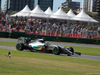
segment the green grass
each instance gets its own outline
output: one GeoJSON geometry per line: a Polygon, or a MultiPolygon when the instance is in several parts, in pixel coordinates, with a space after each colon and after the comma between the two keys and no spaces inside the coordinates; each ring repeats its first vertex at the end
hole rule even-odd
{"type": "Polygon", "coordinates": [[[15,47],[17,43],[18,42],[8,42],[0,41],[0,45],[11,46],[15,47]]]}
{"type": "MultiPolygon", "coordinates": [[[[100,48],[95,48],[85,47],[81,47],[71,46],[74,48],[75,52],[81,52],[82,54],[91,55],[100,56],[100,48]]],[[[0,45],[11,46],[15,47],[16,46],[16,42],[1,42],[0,40],[0,45]]],[[[67,47],[66,45],[65,47],[67,47]]]]}
{"type": "Polygon", "coordinates": [[[60,56],[49,54],[41,53],[37,53],[25,51],[10,50],[9,49],[0,49],[0,75],[87,75],[87,73],[100,73],[100,61],[85,59],[73,57],[60,56]],[[11,52],[11,61],[7,56],[7,55],[9,51],[11,52]]]}

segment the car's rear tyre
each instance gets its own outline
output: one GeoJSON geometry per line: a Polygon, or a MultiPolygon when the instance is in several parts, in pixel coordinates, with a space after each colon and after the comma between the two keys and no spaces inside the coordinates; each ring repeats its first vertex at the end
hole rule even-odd
{"type": "Polygon", "coordinates": [[[20,43],[19,42],[16,46],[16,49],[22,51],[24,48],[24,44],[20,43]]]}
{"type": "Polygon", "coordinates": [[[54,49],[52,51],[53,54],[58,55],[60,54],[60,49],[58,47],[54,47],[54,49]]]}

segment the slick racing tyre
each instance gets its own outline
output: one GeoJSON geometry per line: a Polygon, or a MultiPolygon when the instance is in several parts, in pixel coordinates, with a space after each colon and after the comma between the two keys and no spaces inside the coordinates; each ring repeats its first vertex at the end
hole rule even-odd
{"type": "Polygon", "coordinates": [[[53,54],[58,55],[60,54],[60,49],[58,47],[54,47],[54,49],[52,51],[53,54]]]}
{"type": "Polygon", "coordinates": [[[67,47],[68,50],[72,52],[73,55],[74,53],[74,49],[71,47],[67,47]]]}
{"type": "Polygon", "coordinates": [[[16,46],[16,49],[22,51],[24,48],[24,44],[20,43],[19,42],[16,46]]]}
{"type": "Polygon", "coordinates": [[[66,48],[71,51],[73,53],[74,53],[74,49],[71,47],[66,48]]]}

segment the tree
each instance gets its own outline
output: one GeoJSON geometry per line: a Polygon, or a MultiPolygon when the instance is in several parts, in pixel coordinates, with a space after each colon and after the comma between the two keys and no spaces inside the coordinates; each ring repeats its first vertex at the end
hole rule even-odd
{"type": "Polygon", "coordinates": [[[16,11],[14,11],[9,14],[12,15],[18,12],[16,11]]]}
{"type": "Polygon", "coordinates": [[[67,7],[69,8],[64,9],[64,8],[62,9],[66,12],[67,12],[72,8],[67,7]]]}
{"type": "Polygon", "coordinates": [[[98,13],[86,12],[89,16],[100,22],[100,17],[98,17],[98,13]]]}

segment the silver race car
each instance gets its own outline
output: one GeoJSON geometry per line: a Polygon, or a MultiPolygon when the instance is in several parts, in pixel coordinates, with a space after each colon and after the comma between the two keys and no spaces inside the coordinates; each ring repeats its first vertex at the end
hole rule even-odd
{"type": "Polygon", "coordinates": [[[47,42],[43,39],[38,39],[31,41],[31,38],[27,37],[20,37],[19,39],[18,37],[18,42],[16,46],[16,49],[21,51],[25,49],[27,50],[28,49],[31,51],[37,51],[49,53],[52,53],[56,55],[63,54],[67,54],[69,56],[76,54],[80,55],[82,54],[78,52],[74,52],[74,49],[71,47],[67,47],[67,48],[60,46],[56,46],[58,45],[51,44],[48,42],[47,42]]]}

